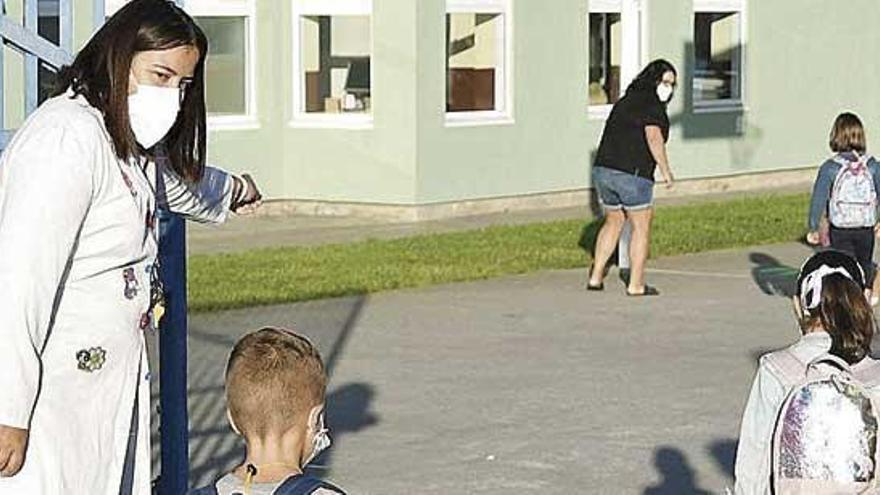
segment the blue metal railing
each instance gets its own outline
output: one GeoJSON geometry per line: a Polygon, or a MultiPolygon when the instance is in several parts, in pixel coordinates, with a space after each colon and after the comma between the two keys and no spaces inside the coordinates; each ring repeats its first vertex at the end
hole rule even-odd
{"type": "MultiPolygon", "coordinates": [[[[58,0],[59,44],[55,44],[39,35],[38,30],[39,15],[38,0],[25,0],[23,4],[23,23],[7,15],[4,1],[0,3],[0,39],[1,43],[22,53],[24,60],[24,106],[25,114],[29,114],[37,108],[39,93],[39,69],[40,61],[49,68],[56,69],[72,61],[73,32],[72,27],[73,17],[71,0],[58,0]]],[[[14,130],[5,128],[6,85],[4,79],[4,70],[0,70],[0,151],[4,148],[14,130]]],[[[5,68],[4,50],[0,49],[0,69],[5,68]]]]}

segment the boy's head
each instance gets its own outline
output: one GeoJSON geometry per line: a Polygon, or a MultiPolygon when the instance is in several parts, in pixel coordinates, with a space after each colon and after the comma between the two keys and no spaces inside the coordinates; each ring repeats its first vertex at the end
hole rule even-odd
{"type": "Polygon", "coordinates": [[[244,336],[237,342],[230,355],[226,372],[226,391],[230,418],[235,429],[249,442],[283,435],[294,429],[308,430],[314,435],[316,431],[323,428],[323,406],[325,398],[326,378],[324,366],[320,356],[309,340],[289,330],[274,328],[264,328],[244,336]]]}
{"type": "Polygon", "coordinates": [[[831,150],[837,153],[855,151],[861,153],[866,152],[866,141],[865,132],[861,120],[853,113],[846,112],[839,115],[836,119],[833,125],[830,136],[830,146],[831,150]]]}

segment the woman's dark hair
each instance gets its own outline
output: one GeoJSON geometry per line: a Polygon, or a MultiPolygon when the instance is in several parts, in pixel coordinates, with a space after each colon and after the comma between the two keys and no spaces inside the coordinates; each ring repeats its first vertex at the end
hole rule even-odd
{"type": "Polygon", "coordinates": [[[182,46],[192,46],[198,50],[199,56],[192,83],[187,89],[176,121],[161,145],[173,171],[190,183],[201,179],[205,161],[206,131],[204,91],[204,66],[208,45],[206,36],[189,15],[169,0],[131,0],[104,24],[77,55],[73,63],[59,70],[53,96],[63,94],[70,88],[74,94],[84,96],[92,106],[101,111],[117,157],[123,160],[138,156],[156,158],[153,154],[160,145],[145,151],[138,144],[130,127],[128,101],[129,76],[133,57],[139,52],[171,49],[182,46]]]}
{"type": "Polygon", "coordinates": [[[837,153],[855,151],[862,153],[866,151],[866,140],[864,128],[860,119],[853,113],[847,112],[839,115],[835,120],[830,134],[829,145],[832,151],[837,153]]]}
{"type": "Polygon", "coordinates": [[[859,362],[868,354],[875,327],[873,312],[863,292],[866,287],[865,277],[856,260],[843,252],[828,250],[816,254],[804,264],[797,280],[797,296],[802,301],[806,300],[802,291],[812,289],[803,287],[804,280],[824,265],[831,269],[840,268],[846,271],[849,277],[839,273],[832,273],[822,276],[820,301],[817,307],[810,309],[804,308],[807,313],[801,325],[807,327],[819,323],[831,337],[832,343],[830,352],[851,364],[859,362]]]}
{"type": "Polygon", "coordinates": [[[675,68],[671,63],[664,59],[656,59],[648,64],[627,87],[627,93],[634,91],[654,91],[663,79],[663,75],[667,72],[671,72],[677,76],[677,72],[675,68]]]}

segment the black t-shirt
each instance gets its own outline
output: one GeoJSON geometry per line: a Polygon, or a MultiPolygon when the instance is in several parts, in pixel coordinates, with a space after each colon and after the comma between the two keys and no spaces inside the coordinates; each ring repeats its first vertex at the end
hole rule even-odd
{"type": "Polygon", "coordinates": [[[628,172],[653,181],[656,163],[650,151],[645,134],[645,126],[660,126],[664,140],[668,140],[669,122],[665,106],[653,91],[630,91],[615,104],[606,122],[594,165],[628,172]]]}

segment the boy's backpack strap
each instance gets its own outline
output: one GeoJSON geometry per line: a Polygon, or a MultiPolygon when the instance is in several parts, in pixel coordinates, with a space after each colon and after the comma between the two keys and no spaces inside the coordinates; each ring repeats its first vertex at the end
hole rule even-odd
{"type": "Polygon", "coordinates": [[[336,492],[343,493],[338,488],[318,478],[307,475],[299,475],[291,477],[286,480],[274,491],[273,495],[308,495],[319,488],[327,488],[336,492]]]}

